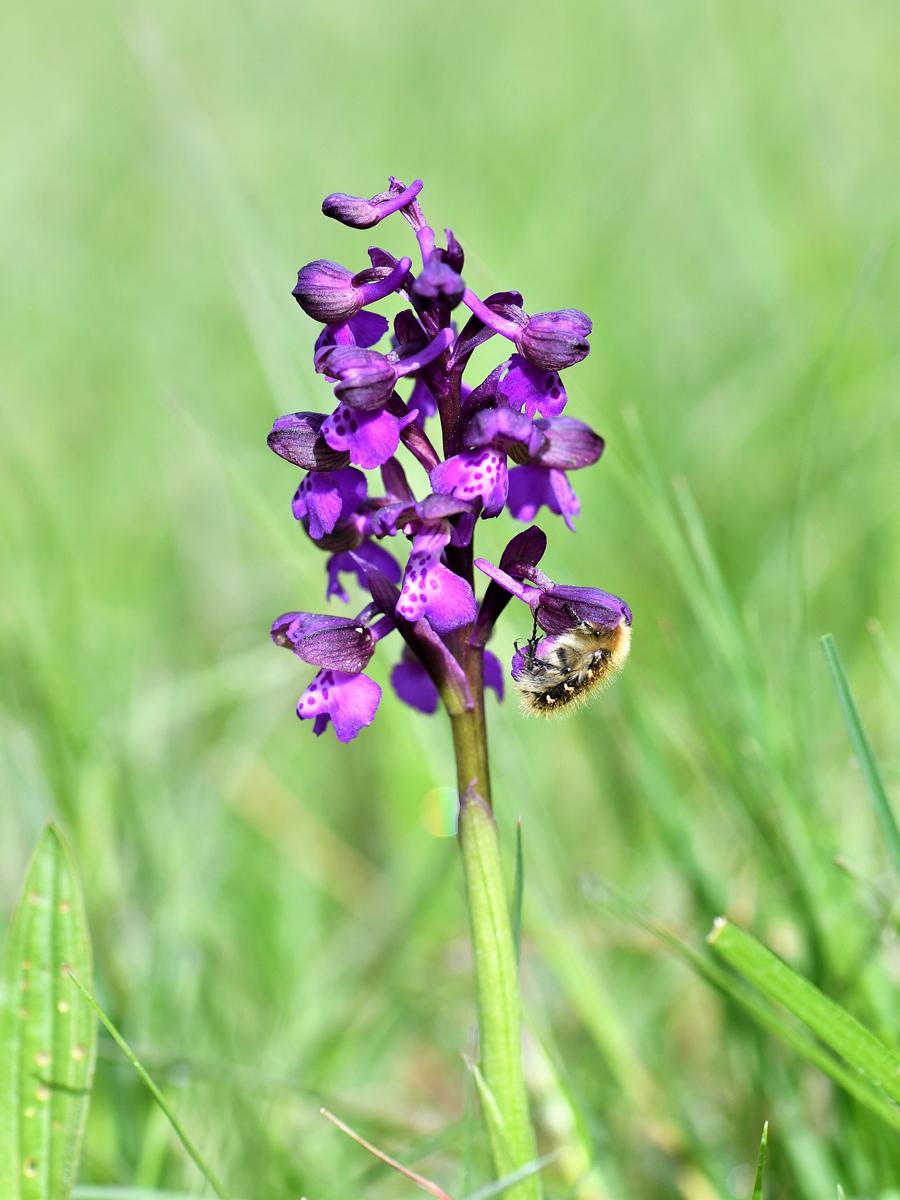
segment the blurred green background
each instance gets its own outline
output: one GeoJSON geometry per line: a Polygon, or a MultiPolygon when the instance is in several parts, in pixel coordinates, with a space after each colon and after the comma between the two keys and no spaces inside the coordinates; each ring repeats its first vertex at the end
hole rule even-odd
{"type": "MultiPolygon", "coordinates": [[[[618,896],[700,948],[714,914],[726,910],[887,1039],[896,1036],[900,963],[886,855],[816,641],[833,630],[889,785],[896,780],[898,527],[895,513],[899,18],[891,3],[453,3],[60,4],[4,8],[0,381],[0,916],[10,911],[28,854],[48,814],[64,823],[84,877],[102,1002],[156,1075],[237,1197],[388,1198],[413,1192],[319,1118],[322,1102],[460,1196],[489,1177],[462,1051],[471,1050],[474,1016],[459,862],[434,813],[453,773],[447,726],[384,699],[375,724],[347,748],[298,724],[292,710],[310,672],[266,640],[277,612],[323,605],[323,561],[289,515],[296,472],[264,447],[273,416],[328,404],[309,358],[314,329],[289,296],[297,267],[316,256],[362,265],[369,239],[398,251],[410,243],[401,221],[361,236],[320,217],[319,202],[332,189],[371,194],[392,174],[426,179],[423,202],[433,225],[451,225],[467,251],[466,280],[478,292],[516,286],[532,310],[577,305],[594,317],[593,354],[569,376],[570,410],[607,436],[603,463],[574,479],[584,507],[576,537],[551,517],[547,570],[560,581],[603,586],[627,597],[635,612],[633,658],[614,690],[567,722],[526,724],[513,703],[488,702],[497,805],[509,863],[516,816],[523,820],[526,873],[524,968],[529,1074],[543,1149],[562,1151],[545,1176],[553,1199],[748,1196],[760,1127],[769,1117],[773,1197],[888,1196],[900,1183],[896,1137],[689,970],[660,940],[622,914],[618,896]]],[[[82,1181],[198,1191],[201,1183],[127,1064],[103,1041],[82,1181]]],[[[504,659],[528,622],[510,607],[493,646],[504,659]]],[[[481,526],[479,547],[493,553],[513,529],[481,526]]],[[[394,646],[372,669],[384,684],[394,646]]]]}

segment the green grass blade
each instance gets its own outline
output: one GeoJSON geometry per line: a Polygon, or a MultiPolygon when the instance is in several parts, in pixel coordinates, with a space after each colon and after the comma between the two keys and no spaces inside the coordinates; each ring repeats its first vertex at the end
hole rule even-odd
{"type": "Polygon", "coordinates": [[[890,1102],[880,1089],[873,1087],[856,1073],[851,1071],[828,1051],[802,1026],[784,1022],[775,1006],[716,962],[700,953],[670,930],[645,916],[621,896],[616,896],[616,903],[628,918],[654,935],[701,978],[737,1004],[764,1029],[783,1040],[796,1053],[825,1074],[883,1121],[900,1131],[900,1108],[890,1102]]]}
{"type": "Polygon", "coordinates": [[[883,1091],[894,1102],[900,1103],[900,1055],[886,1046],[848,1012],[827,997],[753,937],[721,916],[716,921],[708,939],[709,944],[739,973],[767,996],[783,1005],[844,1060],[883,1091]]]}
{"type": "Polygon", "coordinates": [[[65,841],[56,826],[48,825],[42,834],[29,867],[7,944],[0,988],[0,1195],[5,1200],[63,1200],[70,1195],[76,1174],[96,1055],[96,1022],[89,1006],[72,992],[63,973],[71,967],[89,981],[92,977],[91,947],[79,882],[65,841]]]}
{"type": "Polygon", "coordinates": [[[469,1194],[463,1200],[489,1200],[502,1195],[515,1185],[525,1180],[541,1171],[559,1157],[561,1151],[557,1150],[549,1153],[520,1168],[514,1172],[469,1194]]]}
{"type": "Polygon", "coordinates": [[[83,995],[119,1048],[128,1060],[151,1094],[189,1155],[215,1194],[222,1200],[229,1200],[228,1194],[202,1156],[191,1138],[170,1106],[162,1093],[117,1029],[90,992],[76,975],[70,972],[71,980],[83,995]]]}
{"type": "Polygon", "coordinates": [[[763,1200],[767,1153],[768,1131],[768,1120],[763,1126],[760,1142],[757,1165],[752,1196],[752,1200],[763,1200]]]}
{"type": "Polygon", "coordinates": [[[464,1061],[474,1080],[488,1134],[496,1169],[502,1173],[504,1177],[514,1172],[516,1168],[514,1157],[510,1147],[502,1115],[496,1100],[485,1079],[477,1063],[464,1056],[464,1061]]]}
{"type": "Polygon", "coordinates": [[[521,931],[522,909],[524,889],[524,863],[521,818],[516,823],[516,848],[514,881],[511,916],[512,932],[517,964],[520,960],[521,948],[521,931]]]}
{"type": "Polygon", "coordinates": [[[884,786],[872,748],[865,731],[834,640],[831,634],[826,634],[820,639],[822,647],[837,695],[851,744],[864,774],[874,809],[895,868],[900,874],[900,830],[884,786]]]}

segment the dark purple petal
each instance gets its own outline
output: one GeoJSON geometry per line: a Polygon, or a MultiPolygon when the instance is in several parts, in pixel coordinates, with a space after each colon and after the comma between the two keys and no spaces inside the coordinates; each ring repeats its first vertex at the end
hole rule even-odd
{"type": "Polygon", "coordinates": [[[402,659],[391,671],[391,683],[398,697],[408,705],[416,710],[426,714],[432,714],[437,710],[439,703],[438,689],[423,665],[417,658],[405,651],[402,659]]]}
{"type": "Polygon", "coordinates": [[[373,346],[388,332],[389,324],[386,318],[376,313],[364,311],[355,315],[348,323],[356,345],[366,348],[373,346]]]}
{"type": "Polygon", "coordinates": [[[563,516],[569,529],[574,530],[573,518],[580,514],[580,504],[563,471],[535,466],[517,466],[509,472],[509,485],[508,508],[516,519],[531,522],[542,506],[546,505],[552,512],[563,516]]]}
{"type": "Polygon", "coordinates": [[[509,541],[502,554],[500,561],[500,566],[511,573],[515,573],[513,568],[522,566],[535,567],[542,557],[546,550],[547,540],[546,534],[537,526],[533,526],[517,534],[509,541]]]}
{"type": "Polygon", "coordinates": [[[322,435],[321,429],[325,419],[324,413],[294,413],[278,418],[267,438],[268,447],[281,457],[299,467],[309,470],[332,471],[349,465],[348,453],[333,450],[322,435]]]}
{"type": "Polygon", "coordinates": [[[373,721],[381,696],[381,687],[365,675],[333,670],[324,670],[319,672],[300,698],[296,714],[303,720],[315,718],[314,732],[319,736],[327,726],[327,720],[321,719],[330,717],[339,741],[346,743],[355,738],[361,730],[373,721]]]}
{"type": "Polygon", "coordinates": [[[417,424],[423,425],[425,419],[432,417],[437,411],[437,402],[429,387],[422,378],[417,377],[408,401],[408,408],[417,412],[417,424]]]}
{"type": "Polygon", "coordinates": [[[566,404],[566,391],[557,372],[535,366],[520,355],[516,354],[509,359],[509,369],[500,386],[500,392],[510,406],[532,418],[539,412],[546,417],[559,416],[566,404]]]}
{"type": "Polygon", "coordinates": [[[395,316],[394,321],[393,341],[398,352],[404,353],[422,347],[427,344],[429,339],[413,311],[409,309],[403,309],[395,316]]]}
{"type": "Polygon", "coordinates": [[[578,310],[566,309],[553,312],[541,313],[528,318],[524,326],[517,334],[515,340],[521,354],[534,365],[552,371],[557,371],[573,365],[586,357],[590,349],[587,338],[592,329],[592,323],[586,315],[578,310]]]}
{"type": "MultiPolygon", "coordinates": [[[[513,537],[505,548],[500,560],[500,570],[513,576],[534,570],[546,550],[547,539],[543,531],[535,525],[513,537]]],[[[485,645],[499,616],[504,610],[512,597],[508,589],[492,577],[482,600],[471,642],[477,645],[485,645]]]]}

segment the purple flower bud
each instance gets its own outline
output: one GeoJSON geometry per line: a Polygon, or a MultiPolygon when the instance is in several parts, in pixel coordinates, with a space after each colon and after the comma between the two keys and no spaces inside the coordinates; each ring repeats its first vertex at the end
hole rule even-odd
{"type": "Polygon", "coordinates": [[[534,365],[554,372],[573,365],[586,357],[590,349],[587,338],[592,329],[592,323],[586,315],[578,310],[565,309],[554,312],[537,314],[529,318],[519,333],[516,342],[521,354],[534,365]]]}
{"type": "Polygon", "coordinates": [[[447,241],[447,249],[441,252],[447,265],[451,267],[455,272],[459,273],[462,271],[464,263],[464,252],[462,247],[450,229],[445,229],[445,234],[447,241]]]}
{"type": "Polygon", "coordinates": [[[351,227],[363,229],[372,227],[389,215],[399,210],[412,202],[421,190],[423,185],[421,180],[416,180],[413,184],[399,192],[385,192],[368,199],[340,193],[334,193],[326,197],[322,205],[322,210],[325,215],[351,227]]]}
{"type": "Polygon", "coordinates": [[[330,447],[320,432],[326,415],[318,413],[294,413],[278,418],[275,422],[266,442],[272,451],[293,464],[306,470],[333,471],[349,465],[349,455],[343,451],[335,451],[330,447]]]}
{"type": "Polygon", "coordinates": [[[376,637],[369,627],[357,620],[331,615],[292,612],[281,615],[272,625],[271,638],[275,644],[291,649],[296,656],[311,665],[354,673],[364,671],[374,652],[376,637]]]}
{"type": "Polygon", "coordinates": [[[327,374],[338,380],[334,390],[338,400],[358,410],[369,411],[383,406],[393,389],[397,379],[397,368],[386,357],[377,352],[356,347],[336,347],[331,350],[323,364],[327,374]]]}
{"type": "Polygon", "coordinates": [[[292,294],[302,309],[312,318],[325,324],[335,324],[349,321],[359,310],[399,289],[403,285],[411,265],[410,258],[403,258],[392,268],[375,268],[353,275],[341,265],[327,260],[316,260],[301,268],[292,294]]]}
{"type": "Polygon", "coordinates": [[[292,294],[299,305],[312,318],[327,325],[347,321],[355,315],[361,307],[351,272],[339,264],[326,260],[315,260],[300,269],[292,294]]]}

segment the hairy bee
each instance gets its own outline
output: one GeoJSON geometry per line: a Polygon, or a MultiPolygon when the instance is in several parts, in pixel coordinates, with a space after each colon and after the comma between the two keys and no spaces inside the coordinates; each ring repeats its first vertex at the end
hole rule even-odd
{"type": "Polygon", "coordinates": [[[522,650],[517,642],[513,678],[521,694],[521,705],[523,712],[544,717],[549,717],[578,706],[592,694],[607,684],[622,667],[629,653],[631,641],[631,627],[624,620],[612,629],[582,621],[560,634],[537,637],[537,622],[531,636],[522,650]]]}

